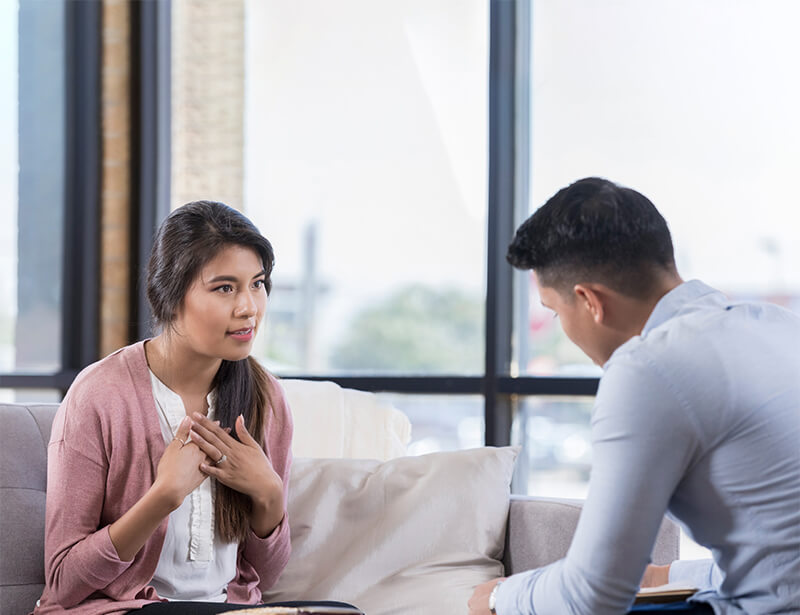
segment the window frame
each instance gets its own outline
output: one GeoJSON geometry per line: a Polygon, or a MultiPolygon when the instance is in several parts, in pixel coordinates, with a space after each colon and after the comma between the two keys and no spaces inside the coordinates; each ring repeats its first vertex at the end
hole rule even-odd
{"type": "MultiPolygon", "coordinates": [[[[353,376],[337,374],[291,375],[295,378],[333,381],[342,386],[366,391],[421,395],[481,395],[484,399],[485,445],[496,446],[509,445],[517,396],[595,396],[600,379],[591,377],[514,376],[513,345],[527,343],[521,336],[515,341],[514,323],[526,320],[529,277],[507,265],[504,254],[517,226],[527,215],[529,189],[530,15],[531,0],[489,0],[489,119],[486,311],[484,372],[482,376],[353,376]]],[[[100,175],[102,162],[100,114],[101,2],[67,2],[67,188],[65,196],[62,327],[62,368],[51,374],[12,373],[0,375],[0,388],[57,388],[64,393],[81,368],[99,359],[99,247],[100,175]]],[[[157,225],[169,212],[170,145],[170,47],[171,1],[132,4],[132,58],[133,176],[132,304],[131,340],[151,335],[150,316],[142,288],[137,288],[157,225]]]]}
{"type": "Polygon", "coordinates": [[[16,372],[0,374],[0,388],[32,389],[55,388],[64,394],[80,370],[96,359],[99,336],[99,220],[101,156],[100,81],[101,24],[101,2],[65,2],[65,173],[63,251],[60,274],[62,279],[61,330],[61,368],[51,373],[16,372]]]}

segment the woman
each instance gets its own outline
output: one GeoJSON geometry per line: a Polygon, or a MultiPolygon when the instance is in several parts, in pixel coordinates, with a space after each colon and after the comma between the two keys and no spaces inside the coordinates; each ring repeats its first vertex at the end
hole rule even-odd
{"type": "Polygon", "coordinates": [[[286,516],[287,483],[291,459],[292,417],[276,380],[248,355],[264,315],[274,258],[271,245],[245,216],[220,203],[197,201],[177,209],[164,221],[156,236],[147,272],[147,295],[160,334],[120,350],[84,370],[73,383],[56,415],[48,452],[48,483],[45,546],[46,587],[35,613],[120,613],[141,610],[142,614],[215,613],[236,608],[231,603],[255,605],[285,567],[290,554],[289,527],[286,516]]]}

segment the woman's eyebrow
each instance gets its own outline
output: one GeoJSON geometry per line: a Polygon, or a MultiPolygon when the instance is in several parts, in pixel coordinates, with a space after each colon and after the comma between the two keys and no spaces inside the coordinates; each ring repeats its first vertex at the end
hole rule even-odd
{"type": "Polygon", "coordinates": [[[237,278],[235,276],[227,275],[220,275],[212,278],[206,281],[207,284],[211,284],[224,281],[233,282],[237,281],[237,278]]]}
{"type": "MultiPolygon", "coordinates": [[[[233,282],[238,281],[236,277],[231,275],[227,275],[223,274],[214,277],[206,281],[207,284],[211,284],[224,281],[229,282],[233,282]]],[[[266,270],[262,269],[261,271],[254,275],[252,279],[257,278],[266,274],[266,270]]]]}

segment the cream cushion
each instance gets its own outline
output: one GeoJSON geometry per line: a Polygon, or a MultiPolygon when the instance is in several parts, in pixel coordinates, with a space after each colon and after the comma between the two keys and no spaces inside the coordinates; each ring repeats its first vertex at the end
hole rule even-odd
{"type": "Polygon", "coordinates": [[[343,388],[333,382],[296,379],[281,379],[281,384],[294,419],[293,456],[298,457],[329,458],[352,458],[386,460],[405,455],[411,436],[411,424],[406,415],[372,393],[343,388]]]}
{"type": "Polygon", "coordinates": [[[292,558],[274,588],[264,594],[264,601],[307,600],[338,600],[354,604],[370,615],[463,615],[474,586],[503,574],[502,559],[509,505],[510,483],[517,451],[516,447],[476,449],[400,458],[388,461],[337,459],[295,459],[291,477],[288,512],[292,529],[292,558]]]}

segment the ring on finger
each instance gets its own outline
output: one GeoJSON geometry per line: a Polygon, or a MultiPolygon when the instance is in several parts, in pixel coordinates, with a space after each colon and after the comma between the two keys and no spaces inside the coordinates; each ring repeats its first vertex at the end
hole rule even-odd
{"type": "Polygon", "coordinates": [[[223,453],[219,459],[212,464],[215,466],[217,466],[224,462],[227,458],[225,454],[223,453]]]}

